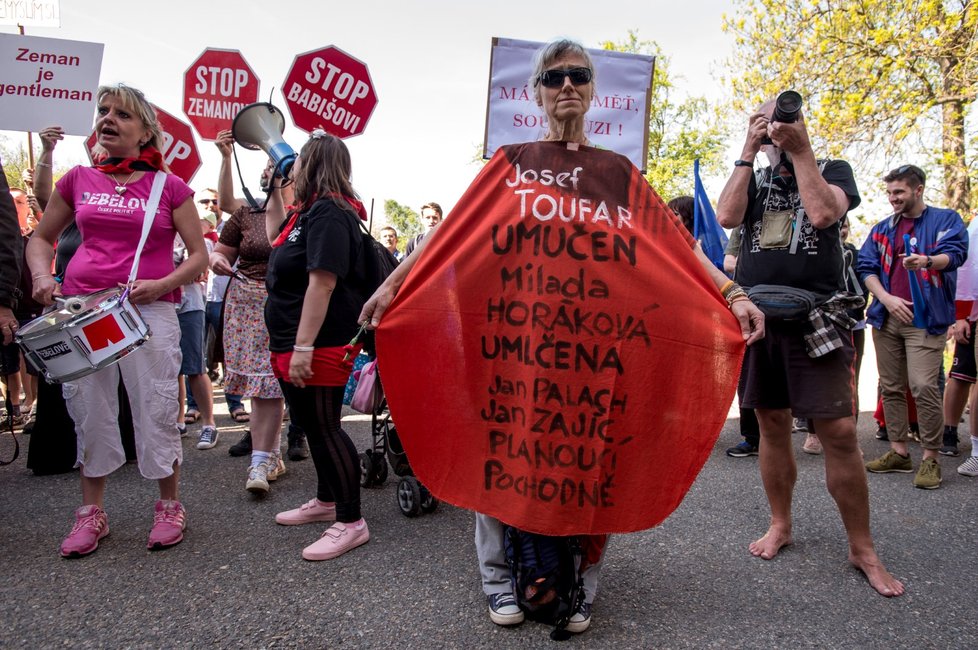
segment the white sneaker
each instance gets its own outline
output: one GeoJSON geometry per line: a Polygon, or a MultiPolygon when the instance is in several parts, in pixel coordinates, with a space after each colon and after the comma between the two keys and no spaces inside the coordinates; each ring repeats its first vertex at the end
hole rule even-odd
{"type": "Polygon", "coordinates": [[[271,456],[265,461],[267,480],[270,482],[277,480],[278,478],[286,473],[286,468],[280,452],[273,452],[271,456]]]}
{"type": "Polygon", "coordinates": [[[269,487],[267,473],[267,464],[263,462],[249,468],[248,479],[246,483],[246,489],[250,492],[262,496],[268,493],[269,487]]]}
{"type": "Polygon", "coordinates": [[[966,461],[957,468],[957,472],[962,475],[972,477],[978,476],[978,456],[970,456],[966,461]]]}

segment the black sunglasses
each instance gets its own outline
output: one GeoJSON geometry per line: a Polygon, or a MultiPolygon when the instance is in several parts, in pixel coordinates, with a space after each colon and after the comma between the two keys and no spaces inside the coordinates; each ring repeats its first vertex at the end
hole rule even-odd
{"type": "Polygon", "coordinates": [[[203,204],[209,204],[214,203],[212,204],[216,204],[219,202],[215,199],[202,199],[198,200],[198,203],[203,204]]]}
{"type": "Polygon", "coordinates": [[[895,170],[896,174],[899,175],[911,174],[917,178],[921,184],[926,184],[926,177],[923,171],[913,165],[903,165],[895,170]]]}
{"type": "Polygon", "coordinates": [[[547,88],[558,88],[563,86],[565,77],[569,77],[573,85],[578,86],[590,83],[593,77],[592,69],[584,67],[576,67],[568,69],[552,69],[542,72],[537,79],[538,83],[547,88]]]}

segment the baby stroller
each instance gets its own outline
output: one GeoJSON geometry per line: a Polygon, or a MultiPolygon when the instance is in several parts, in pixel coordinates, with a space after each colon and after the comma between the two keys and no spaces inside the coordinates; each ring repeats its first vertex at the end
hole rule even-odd
{"type": "MultiPolygon", "coordinates": [[[[396,492],[398,506],[404,516],[415,517],[423,513],[432,513],[437,507],[438,501],[430,492],[414,475],[392,420],[386,397],[381,397],[378,406],[371,414],[372,446],[359,455],[361,466],[361,487],[381,487],[388,477],[388,461],[395,474],[400,477],[396,492]]],[[[383,394],[378,375],[377,386],[383,394]]]]}

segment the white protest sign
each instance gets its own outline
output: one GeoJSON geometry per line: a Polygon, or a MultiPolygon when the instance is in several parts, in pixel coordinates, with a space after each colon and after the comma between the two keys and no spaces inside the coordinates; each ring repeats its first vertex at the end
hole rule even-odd
{"type": "Polygon", "coordinates": [[[60,27],[60,0],[0,0],[0,25],[16,25],[38,27],[60,27]]]}
{"type": "Polygon", "coordinates": [[[0,84],[0,129],[15,131],[38,131],[45,126],[61,125],[69,135],[86,135],[91,132],[94,119],[95,93],[98,87],[104,44],[7,34],[0,34],[0,69],[5,70],[0,84]]]}
{"type": "MultiPolygon", "coordinates": [[[[648,124],[654,56],[588,49],[595,65],[596,91],[586,118],[586,135],[591,142],[626,156],[644,173],[647,165],[648,124]]],[[[534,53],[545,43],[499,38],[493,38],[484,151],[484,157],[488,158],[502,145],[539,140],[546,131],[546,117],[536,103],[528,79],[532,71],[534,53]]]]}

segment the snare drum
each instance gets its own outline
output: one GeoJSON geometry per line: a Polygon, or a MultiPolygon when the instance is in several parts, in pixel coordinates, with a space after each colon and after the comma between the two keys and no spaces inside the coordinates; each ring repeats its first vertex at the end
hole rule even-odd
{"type": "Polygon", "coordinates": [[[27,360],[49,383],[66,382],[88,375],[112,364],[139,347],[151,336],[151,331],[134,305],[122,298],[122,289],[110,289],[62,301],[59,308],[44,314],[25,325],[16,335],[16,341],[22,349],[27,360]]]}

